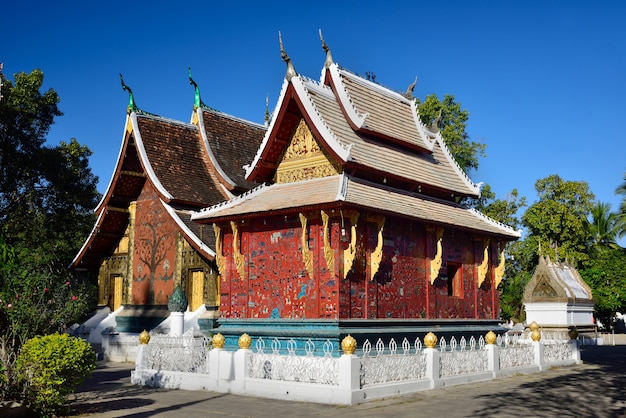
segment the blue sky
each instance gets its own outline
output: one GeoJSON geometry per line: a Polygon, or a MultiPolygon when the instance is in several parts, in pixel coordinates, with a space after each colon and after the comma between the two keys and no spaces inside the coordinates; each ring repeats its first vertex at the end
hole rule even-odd
{"type": "Polygon", "coordinates": [[[452,94],[471,115],[467,129],[472,139],[488,144],[486,158],[481,159],[479,170],[469,173],[474,181],[488,183],[501,199],[514,188],[531,203],[536,200],[534,181],[556,173],[566,180],[587,181],[596,198],[617,208],[620,200],[614,193],[626,170],[626,3],[618,1],[578,2],[571,1],[327,2],[194,2],[134,1],[86,2],[12,1],[2,6],[0,61],[4,63],[4,74],[12,81],[14,73],[41,68],[45,75],[45,88],[52,87],[61,95],[61,112],[48,138],[54,144],[74,137],[92,150],[91,168],[100,179],[99,188],[103,193],[110,179],[122,138],[128,95],[120,87],[119,72],[133,90],[137,106],[146,111],[181,121],[190,121],[194,92],[187,79],[187,67],[191,67],[205,103],[215,109],[262,124],[267,95],[272,109],[278,98],[285,68],[279,54],[278,31],[282,32],[284,45],[299,73],[318,80],[324,61],[317,30],[321,29],[337,63],[358,74],[375,73],[377,82],[401,92],[418,76],[414,96],[452,94]]]}

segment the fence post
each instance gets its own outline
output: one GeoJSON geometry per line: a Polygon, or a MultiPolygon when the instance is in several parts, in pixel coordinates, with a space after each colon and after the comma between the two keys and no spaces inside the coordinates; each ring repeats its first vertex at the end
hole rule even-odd
{"type": "Polygon", "coordinates": [[[361,389],[361,363],[359,357],[354,354],[356,350],[357,344],[356,340],[351,335],[347,335],[341,342],[341,346],[343,353],[340,358],[339,365],[339,389],[350,392],[361,389]]]}
{"type": "Polygon", "coordinates": [[[493,331],[489,331],[485,336],[485,340],[486,344],[485,349],[487,353],[488,363],[488,369],[492,374],[495,379],[500,373],[500,348],[497,344],[497,336],[493,331]]]}
{"type": "Polygon", "coordinates": [[[233,392],[240,394],[245,393],[245,383],[247,376],[248,364],[250,360],[251,350],[250,352],[251,338],[246,332],[240,336],[238,343],[240,348],[233,354],[233,370],[231,375],[234,379],[232,383],[233,392]]]}
{"type": "Polygon", "coordinates": [[[434,333],[430,332],[424,337],[424,343],[426,347],[424,351],[426,362],[426,376],[431,382],[431,387],[432,389],[443,387],[440,378],[440,352],[435,348],[438,340],[434,333]]]}

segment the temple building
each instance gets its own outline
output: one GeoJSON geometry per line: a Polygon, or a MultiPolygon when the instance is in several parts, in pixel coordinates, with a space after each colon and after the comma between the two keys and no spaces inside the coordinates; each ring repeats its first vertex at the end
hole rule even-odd
{"type": "Polygon", "coordinates": [[[480,197],[480,186],[473,183],[454,160],[435,124],[429,127],[421,123],[411,91],[398,93],[343,69],[333,61],[329,48],[321,39],[326,55],[320,82],[300,75],[280,42],[287,70],[278,102],[258,151],[245,171],[245,181],[262,184],[255,189],[211,207],[193,212],[190,218],[201,225],[213,226],[215,235],[215,259],[219,273],[220,318],[215,332],[221,332],[234,347],[238,336],[245,331],[253,338],[278,336],[320,342],[330,338],[337,342],[349,332],[359,340],[373,336],[417,334],[435,329],[445,332],[474,331],[482,333],[499,325],[499,296],[497,288],[504,275],[505,243],[519,238],[521,233],[460,204],[461,199],[480,197]]]}
{"type": "Polygon", "coordinates": [[[96,209],[97,219],[94,228],[70,266],[77,274],[97,276],[99,309],[97,314],[82,326],[81,332],[88,335],[88,340],[96,345],[103,343],[101,334],[108,332],[133,334],[132,343],[136,346],[136,334],[145,329],[152,330],[169,316],[168,299],[178,285],[184,290],[189,304],[186,322],[193,321],[195,328],[211,328],[218,315],[218,271],[214,259],[214,229],[191,222],[191,212],[228,200],[250,189],[254,185],[245,179],[242,166],[252,161],[266,130],[265,126],[249,122],[209,108],[200,99],[199,89],[189,74],[191,84],[197,89],[191,123],[180,122],[142,112],[135,104],[132,91],[121,81],[130,98],[121,146],[113,175],[100,203],[96,209]]]}

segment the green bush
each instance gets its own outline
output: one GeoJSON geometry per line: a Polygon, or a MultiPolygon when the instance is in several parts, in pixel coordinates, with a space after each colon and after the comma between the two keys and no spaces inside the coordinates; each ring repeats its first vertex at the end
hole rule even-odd
{"type": "Polygon", "coordinates": [[[95,354],[92,348],[87,342],[65,334],[51,334],[45,336],[32,338],[24,344],[17,358],[17,374],[20,381],[25,384],[25,394],[24,398],[27,405],[42,416],[47,416],[66,412],[68,400],[67,395],[74,392],[79,385],[88,377],[96,367],[95,354]]]}

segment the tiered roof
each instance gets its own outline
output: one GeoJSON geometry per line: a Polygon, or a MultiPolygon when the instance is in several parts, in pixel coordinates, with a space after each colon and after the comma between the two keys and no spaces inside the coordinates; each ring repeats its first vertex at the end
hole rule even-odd
{"type": "Polygon", "coordinates": [[[252,163],[245,171],[248,180],[270,184],[232,201],[206,209],[192,215],[192,219],[204,222],[235,217],[250,217],[269,212],[302,206],[319,206],[339,202],[343,205],[353,205],[431,222],[491,233],[510,239],[518,238],[520,233],[457,204],[458,198],[480,196],[479,186],[473,183],[457,164],[438,132],[426,128],[419,119],[415,101],[343,69],[329,59],[329,50],[320,83],[297,74],[287,54],[282,52],[288,68],[279,99],[267,132],[252,163]],[[332,159],[340,164],[344,175],[287,184],[274,184],[277,168],[295,130],[301,119],[305,121],[317,142],[332,159]]]}
{"type": "Polygon", "coordinates": [[[228,199],[249,189],[250,183],[245,181],[243,165],[251,160],[265,132],[264,127],[207,108],[197,108],[194,119],[199,123],[185,123],[143,113],[139,111],[131,111],[127,117],[124,134],[114,173],[101,201],[95,211],[99,215],[90,235],[72,263],[71,268],[93,268],[99,265],[101,259],[110,255],[128,225],[128,208],[130,203],[137,199],[147,180],[153,185],[164,208],[178,226],[185,237],[196,249],[209,258],[213,257],[214,236],[212,230],[191,222],[191,210],[213,205],[228,199]]]}

